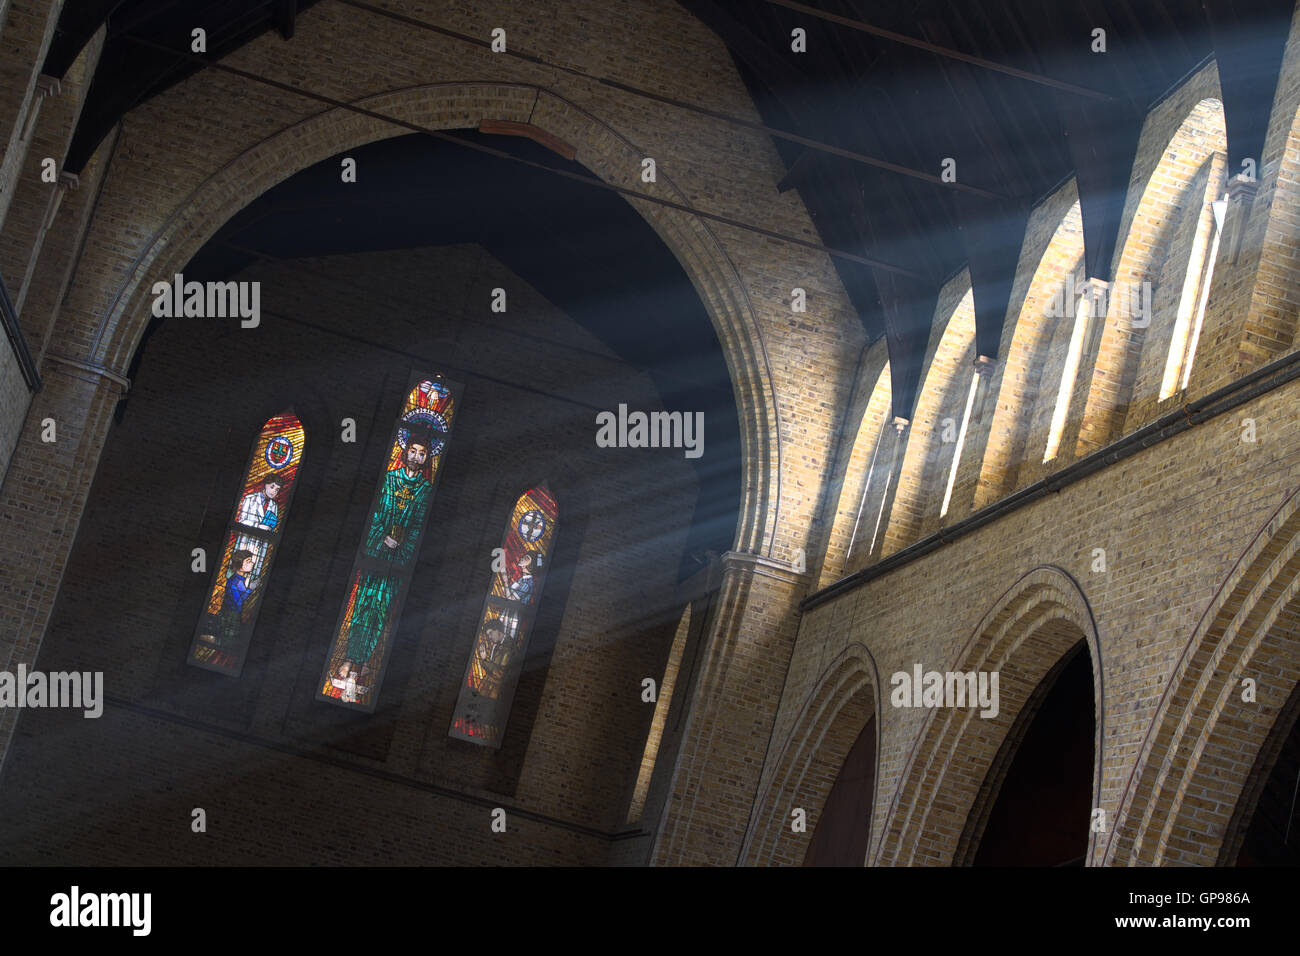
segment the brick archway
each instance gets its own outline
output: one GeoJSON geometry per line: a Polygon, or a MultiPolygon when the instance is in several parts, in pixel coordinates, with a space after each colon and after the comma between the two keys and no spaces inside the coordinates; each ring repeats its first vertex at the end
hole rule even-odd
{"type": "Polygon", "coordinates": [[[980,718],[976,709],[949,708],[932,711],[907,763],[876,849],[875,865],[950,865],[957,855],[966,824],[998,754],[1015,721],[1049,671],[1081,640],[1086,640],[1092,663],[1096,706],[1096,766],[1094,770],[1094,793],[1100,777],[1103,720],[1100,654],[1096,626],[1086,598],[1076,581],[1059,567],[1043,566],[1024,574],[980,621],[951,670],[1000,672],[1000,707],[997,717],[980,718]]]}
{"type": "MultiPolygon", "coordinates": [[[[283,129],[253,145],[204,180],[172,209],[160,227],[141,244],[124,276],[106,274],[99,296],[106,304],[80,361],[121,372],[126,369],[149,320],[152,283],[178,272],[221,226],[252,200],[295,173],[348,149],[411,132],[407,127],[340,108],[328,110],[283,129]]],[[[681,210],[631,201],[680,262],[709,313],[728,365],[739,411],[745,476],[735,551],[763,552],[769,549],[778,519],[780,450],[776,399],[762,337],[743,280],[709,224],[681,210]]],[[[642,184],[637,176],[643,151],[589,112],[552,90],[528,83],[446,82],[399,89],[359,100],[354,105],[405,123],[436,130],[474,128],[483,120],[525,121],[577,147],[577,159],[605,182],[652,193],[688,205],[689,199],[662,170],[656,184],[642,184]]]]}
{"type": "Polygon", "coordinates": [[[875,716],[878,693],[878,672],[868,649],[858,642],[849,646],[828,666],[807,699],[781,751],[773,773],[755,807],[739,860],[742,865],[800,865],[842,764],[867,723],[875,716]],[[791,831],[791,810],[802,807],[807,817],[807,833],[797,834],[791,831]]]}
{"type": "Polygon", "coordinates": [[[1105,850],[1105,863],[1140,865],[1216,865],[1238,802],[1251,796],[1248,788],[1258,755],[1300,678],[1300,491],[1294,490],[1259,532],[1224,583],[1186,645],[1143,744],[1141,756],[1125,790],[1115,828],[1105,850]],[[1243,701],[1243,679],[1256,680],[1256,702],[1243,701]]]}

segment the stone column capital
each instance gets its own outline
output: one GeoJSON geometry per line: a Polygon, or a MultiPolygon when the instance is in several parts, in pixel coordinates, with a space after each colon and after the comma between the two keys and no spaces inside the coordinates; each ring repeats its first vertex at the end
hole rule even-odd
{"type": "Polygon", "coordinates": [[[1082,293],[1090,297],[1091,301],[1096,301],[1104,297],[1110,287],[1110,283],[1106,280],[1095,277],[1088,277],[1082,287],[1082,293]]]}
{"type": "Polygon", "coordinates": [[[1258,190],[1258,181],[1253,179],[1245,179],[1239,174],[1230,179],[1227,186],[1228,198],[1230,202],[1248,205],[1252,202],[1258,190]]]}
{"type": "Polygon", "coordinates": [[[765,556],[743,552],[728,551],[722,555],[721,561],[724,572],[739,571],[776,579],[788,584],[794,585],[802,583],[805,573],[796,571],[791,563],[765,556]]]}
{"type": "Polygon", "coordinates": [[[37,77],[36,84],[36,91],[37,95],[43,98],[57,96],[61,91],[61,78],[42,73],[37,77]]]}

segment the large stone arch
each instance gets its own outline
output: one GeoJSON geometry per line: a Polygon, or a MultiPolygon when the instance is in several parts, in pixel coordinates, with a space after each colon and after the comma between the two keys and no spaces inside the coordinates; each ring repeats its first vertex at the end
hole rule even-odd
{"type": "MultiPolygon", "coordinates": [[[[293,174],[331,156],[367,143],[411,132],[411,126],[437,130],[477,127],[482,120],[526,121],[576,147],[576,158],[607,183],[656,194],[675,203],[689,204],[687,198],[662,171],[656,184],[642,184],[636,175],[643,152],[601,120],[557,92],[528,83],[448,82],[403,88],[363,99],[352,105],[398,122],[339,108],[324,111],[261,140],[208,177],[172,209],[160,228],[144,240],[124,276],[105,277],[108,303],[80,360],[123,373],[146,327],[150,313],[150,285],[179,271],[216,231],[250,201],[293,174]]],[[[776,397],[760,328],[739,272],[708,223],[684,211],[630,199],[677,257],[711,316],[731,374],[739,413],[745,473],[736,551],[769,552],[779,513],[780,447],[776,397]]]]}
{"type": "Polygon", "coordinates": [[[876,715],[879,683],[875,662],[866,646],[856,642],[845,648],[826,668],[808,696],[777,759],[770,781],[756,802],[739,861],[744,865],[800,865],[842,764],[867,723],[876,715]],[[807,833],[797,834],[791,830],[791,810],[801,807],[807,814],[807,833]]]}
{"type": "Polygon", "coordinates": [[[1096,624],[1090,606],[1077,582],[1064,569],[1043,565],[1025,574],[1008,589],[979,623],[950,668],[956,671],[996,671],[1000,673],[1000,707],[997,717],[979,718],[977,708],[943,708],[931,711],[907,761],[878,845],[874,840],[876,865],[949,865],[958,854],[971,816],[1007,735],[1045,677],[1080,640],[1086,640],[1094,674],[1096,714],[1094,794],[1099,786],[1103,732],[1102,668],[1096,624]]]}
{"type": "Polygon", "coordinates": [[[1171,864],[1214,865],[1218,860],[1230,823],[1257,770],[1256,758],[1300,679],[1300,491],[1293,491],[1256,535],[1207,608],[1186,646],[1168,683],[1122,797],[1115,826],[1104,850],[1105,863],[1151,865],[1171,864]],[[1243,679],[1256,680],[1256,702],[1243,701],[1243,679]]]}

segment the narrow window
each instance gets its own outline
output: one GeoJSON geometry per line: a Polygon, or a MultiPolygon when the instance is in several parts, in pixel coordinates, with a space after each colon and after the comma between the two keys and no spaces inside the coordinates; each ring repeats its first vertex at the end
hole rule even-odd
{"type": "Polygon", "coordinates": [[[875,474],[876,465],[884,433],[883,425],[876,438],[861,497],[845,558],[846,563],[851,556],[858,537],[859,527],[868,502],[869,494],[875,474]]]}
{"type": "Polygon", "coordinates": [[[408,590],[456,411],[460,387],[435,376],[416,381],[394,426],[386,465],[371,504],[347,584],[347,593],[316,698],[372,713],[375,708],[390,648],[390,639],[408,590]]]}
{"type": "Polygon", "coordinates": [[[224,547],[188,658],[188,663],[239,677],[259,611],[278,543],[282,536],[305,447],[305,434],[301,422],[291,409],[268,419],[255,440],[224,541],[224,547]]]}
{"type": "Polygon", "coordinates": [[[679,621],[657,698],[652,723],[643,754],[641,765],[627,822],[636,822],[642,816],[668,715],[676,682],[679,674],[691,620],[691,612],[689,604],[679,621]]]}
{"type": "Polygon", "coordinates": [[[979,373],[972,373],[972,378],[954,451],[949,475],[940,513],[941,518],[947,514],[957,474],[979,381],[979,373]]]}
{"type": "Polygon", "coordinates": [[[1075,318],[1050,427],[1049,435],[1043,461],[1048,462],[1057,456],[1082,356],[1082,348],[1085,334],[1092,309],[1089,291],[1085,288],[1084,294],[1080,296],[1076,307],[1075,318]]]}
{"type": "Polygon", "coordinates": [[[476,632],[475,643],[465,671],[449,736],[499,749],[549,566],[558,518],[558,506],[545,484],[523,494],[516,502],[498,554],[500,561],[494,572],[476,632]]]}
{"type": "Polygon", "coordinates": [[[1203,264],[1203,276],[1200,285],[1195,318],[1181,365],[1180,389],[1187,388],[1202,327],[1209,294],[1212,286],[1213,274],[1221,240],[1223,223],[1227,205],[1227,196],[1210,204],[1210,211],[1213,218],[1213,237],[1208,255],[1203,264]]]}

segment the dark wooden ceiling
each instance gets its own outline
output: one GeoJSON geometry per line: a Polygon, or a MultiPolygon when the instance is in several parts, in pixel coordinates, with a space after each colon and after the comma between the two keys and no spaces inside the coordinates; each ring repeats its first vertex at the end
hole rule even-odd
{"type": "Polygon", "coordinates": [[[872,339],[888,336],[897,414],[910,416],[940,284],[969,264],[974,285],[978,352],[995,358],[1028,213],[1034,204],[1078,172],[1090,275],[1108,279],[1124,198],[1142,123],[1151,107],[1212,56],[1219,57],[1234,170],[1242,157],[1259,157],[1293,0],[743,0],[679,0],[724,40],[766,124],[906,170],[900,171],[773,137],[788,172],[782,188],[798,188],[826,244],[919,272],[921,279],[837,257],[836,267],[872,339]],[[945,158],[956,160],[956,183],[938,181],[945,158]],[[805,29],[807,52],[792,51],[794,29],[805,29]],[[1105,30],[1106,52],[1092,52],[1093,30],[1105,30]]]}
{"type": "MultiPolygon", "coordinates": [[[[836,266],[870,339],[888,338],[896,414],[911,416],[939,287],[967,265],[973,280],[978,352],[996,357],[1027,216],[1033,205],[1073,175],[1078,177],[1089,275],[1108,278],[1138,136],[1147,110],[1210,57],[1218,59],[1233,170],[1247,157],[1259,158],[1293,0],[676,0],[721,37],[747,85],[788,171],[780,188],[799,190],[825,246],[871,260],[876,266],[835,255],[836,266]],[[806,30],[807,52],[790,49],[793,29],[806,30]],[[941,181],[942,163],[950,158],[956,162],[956,182],[941,181]],[[1092,52],[1093,30],[1106,32],[1106,53],[1092,52]]],[[[64,167],[77,172],[123,113],[203,67],[181,47],[195,25],[208,31],[208,59],[215,60],[273,28],[290,40],[296,15],[319,0],[79,0],[66,4],[45,70],[61,77],[98,27],[106,23],[109,35],[64,167]]],[[[359,23],[374,13],[356,9],[359,23]]]]}

